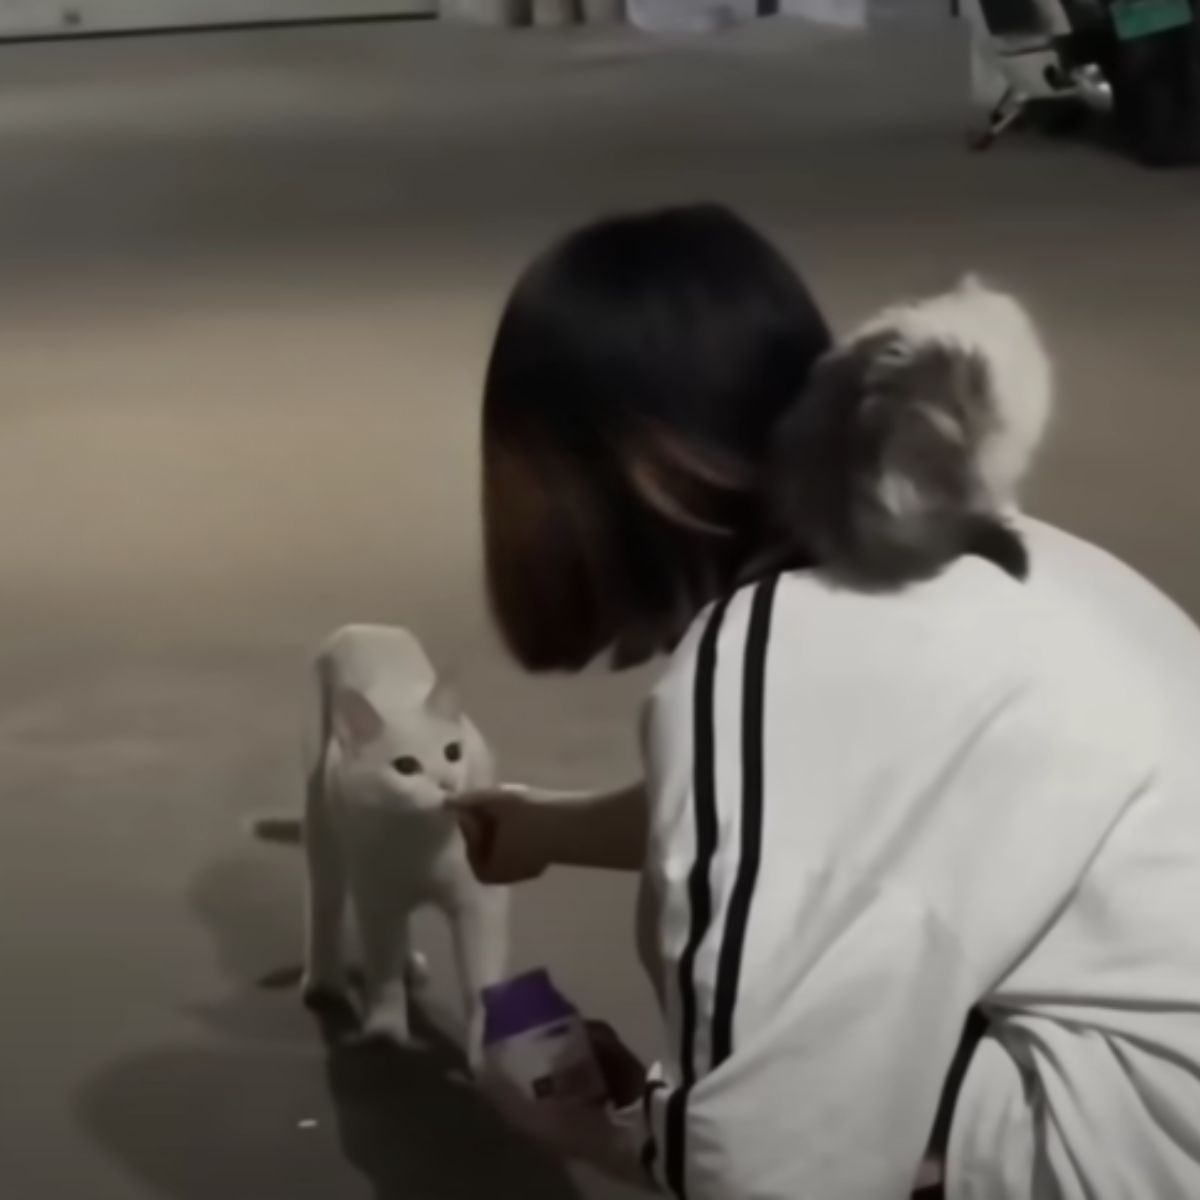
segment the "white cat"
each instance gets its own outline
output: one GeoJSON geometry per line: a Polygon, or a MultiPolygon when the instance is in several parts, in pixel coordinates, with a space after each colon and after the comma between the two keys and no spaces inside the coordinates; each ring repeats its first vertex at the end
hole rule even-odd
{"type": "Polygon", "coordinates": [[[468,1019],[468,1059],[477,1066],[482,1041],[482,990],[504,978],[508,946],[508,891],[481,885],[471,871],[458,825],[443,804],[447,796],[495,784],[494,761],[485,740],[437,674],[416,638],[404,629],[356,624],[337,631],[325,644],[314,661],[320,734],[307,756],[307,800],[304,817],[260,818],[253,826],[265,840],[304,842],[308,868],[304,996],[313,1006],[347,995],[343,942],[346,901],[351,900],[362,949],[366,990],[363,1035],[409,1043],[409,987],[425,977],[424,961],[410,945],[410,920],[416,909],[429,903],[443,910],[450,922],[468,1019]]]}

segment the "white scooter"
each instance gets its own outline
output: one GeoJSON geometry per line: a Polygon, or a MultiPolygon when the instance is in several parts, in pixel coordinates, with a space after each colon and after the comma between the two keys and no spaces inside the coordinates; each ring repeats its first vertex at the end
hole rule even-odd
{"type": "Polygon", "coordinates": [[[1036,110],[1067,124],[1077,112],[1089,109],[1107,112],[1113,108],[1112,88],[1095,48],[1103,43],[1091,30],[1078,28],[1060,0],[960,0],[960,15],[968,21],[972,32],[971,76],[973,101],[991,106],[985,127],[971,135],[971,146],[978,150],[988,149],[1008,130],[1036,110]]]}
{"type": "Polygon", "coordinates": [[[1066,121],[1089,109],[1112,113],[1128,147],[1147,164],[1164,166],[1200,163],[1200,30],[1190,0],[959,0],[962,14],[973,28],[972,83],[975,99],[993,105],[985,128],[971,137],[975,149],[987,149],[1007,130],[1033,112],[1066,121]]]}

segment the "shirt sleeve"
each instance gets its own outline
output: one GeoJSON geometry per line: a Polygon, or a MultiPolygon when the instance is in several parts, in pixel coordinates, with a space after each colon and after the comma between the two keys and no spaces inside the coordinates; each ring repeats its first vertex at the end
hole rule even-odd
{"type": "Polygon", "coordinates": [[[896,663],[879,662],[887,646],[867,647],[869,667],[817,675],[815,694],[786,660],[779,675],[770,649],[776,585],[767,582],[713,612],[653,700],[645,736],[652,825],[648,866],[655,896],[669,1052],[653,1073],[645,1104],[645,1166],[660,1187],[683,1200],[797,1200],[800,1196],[895,1200],[909,1196],[928,1142],[944,1082],[970,1010],[1045,932],[1121,815],[1150,783],[1152,755],[1125,702],[1116,705],[1082,663],[1074,676],[1038,661],[1037,647],[1018,644],[992,659],[977,658],[960,688],[939,677],[918,714],[903,669],[928,670],[930,647],[900,646],[896,663]]]}

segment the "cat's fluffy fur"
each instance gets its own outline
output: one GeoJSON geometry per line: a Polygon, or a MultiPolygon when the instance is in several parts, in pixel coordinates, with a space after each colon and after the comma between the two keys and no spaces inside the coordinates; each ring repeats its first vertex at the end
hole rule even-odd
{"type": "Polygon", "coordinates": [[[436,673],[416,638],[404,629],[359,625],[340,629],[325,644],[315,659],[314,676],[319,728],[307,762],[307,801],[303,817],[264,817],[254,823],[256,834],[268,841],[304,841],[308,868],[304,992],[309,1004],[346,1000],[343,952],[344,909],[351,900],[361,944],[366,988],[363,1033],[402,1043],[409,1041],[408,986],[424,973],[423,960],[411,948],[409,925],[414,910],[429,903],[441,909],[450,921],[469,1024],[467,1052],[473,1063],[478,1061],[482,1031],[482,989],[504,978],[508,942],[506,890],[481,886],[469,866],[461,833],[443,801],[450,795],[494,785],[494,760],[483,738],[436,673]]]}
{"type": "Polygon", "coordinates": [[[1042,440],[1053,405],[1052,365],[1030,317],[1015,299],[969,276],[952,290],[921,301],[890,307],[871,319],[819,362],[803,398],[780,426],[775,465],[775,521],[826,570],[860,586],[894,586],[930,576],[962,553],[980,553],[1017,575],[1025,573],[1025,551],[1006,519],[1016,509],[1019,487],[1042,440]]]}

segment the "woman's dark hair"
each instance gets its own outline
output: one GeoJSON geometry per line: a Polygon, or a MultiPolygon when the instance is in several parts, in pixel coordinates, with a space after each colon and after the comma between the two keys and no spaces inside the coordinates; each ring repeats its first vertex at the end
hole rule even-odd
{"type": "Polygon", "coordinates": [[[773,429],[804,389],[814,363],[830,347],[830,331],[804,284],[776,250],[741,219],[719,206],[697,206],[602,221],[572,234],[534,262],[519,281],[502,316],[487,375],[484,405],[484,511],[487,572],[491,603],[502,632],[519,660],[530,669],[579,668],[607,652],[626,665],[672,647],[702,606],[732,587],[762,546],[766,524],[758,478],[765,465],[773,429]]]}

